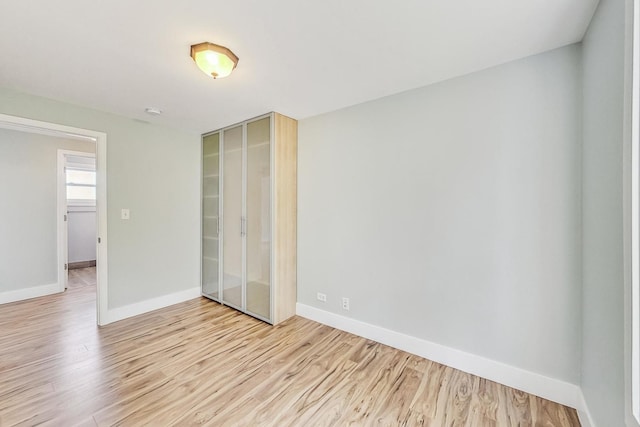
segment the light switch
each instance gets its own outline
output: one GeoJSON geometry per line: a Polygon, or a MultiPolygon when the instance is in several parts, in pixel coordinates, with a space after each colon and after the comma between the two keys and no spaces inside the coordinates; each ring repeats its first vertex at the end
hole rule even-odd
{"type": "Polygon", "coordinates": [[[128,209],[121,209],[121,219],[124,220],[129,220],[130,218],[130,210],[128,209]]]}

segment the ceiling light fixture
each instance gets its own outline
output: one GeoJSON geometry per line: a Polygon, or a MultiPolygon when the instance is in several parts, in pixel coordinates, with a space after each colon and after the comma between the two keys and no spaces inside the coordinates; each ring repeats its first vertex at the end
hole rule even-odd
{"type": "Polygon", "coordinates": [[[238,62],[238,57],[232,51],[225,47],[208,42],[204,42],[191,46],[191,56],[197,65],[204,73],[213,77],[214,79],[228,77],[235,68],[238,62]]]}

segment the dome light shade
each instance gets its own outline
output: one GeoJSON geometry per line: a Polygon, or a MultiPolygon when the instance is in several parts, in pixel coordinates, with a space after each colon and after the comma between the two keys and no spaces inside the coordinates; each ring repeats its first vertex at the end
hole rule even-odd
{"type": "Polygon", "coordinates": [[[238,57],[230,50],[226,47],[207,42],[191,45],[191,56],[197,65],[204,73],[213,77],[214,79],[228,77],[235,68],[238,62],[238,57]]]}

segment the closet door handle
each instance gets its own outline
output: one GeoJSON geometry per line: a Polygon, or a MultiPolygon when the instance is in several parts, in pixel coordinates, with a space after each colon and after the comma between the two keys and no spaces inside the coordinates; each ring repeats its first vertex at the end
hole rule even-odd
{"type": "Polygon", "coordinates": [[[241,217],[241,236],[245,236],[246,232],[245,228],[246,226],[246,221],[244,217],[241,217]]]}

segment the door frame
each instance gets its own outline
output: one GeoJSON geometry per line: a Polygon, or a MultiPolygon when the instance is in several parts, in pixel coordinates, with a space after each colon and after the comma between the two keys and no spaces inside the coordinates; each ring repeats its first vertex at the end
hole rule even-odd
{"type": "MultiPolygon", "coordinates": [[[[62,292],[67,288],[69,267],[68,254],[69,243],[68,240],[68,220],[69,216],[67,195],[66,192],[66,169],[69,156],[91,158],[96,159],[96,152],[87,152],[58,149],[57,152],[57,232],[58,254],[58,279],[59,291],[62,292]]],[[[97,214],[97,205],[96,208],[96,216],[97,214]]]]}
{"type": "MultiPolygon", "coordinates": [[[[0,128],[14,130],[51,136],[68,138],[90,142],[94,142],[96,146],[95,154],[96,160],[96,243],[97,247],[96,256],[97,265],[96,270],[96,302],[97,324],[102,325],[108,323],[108,301],[107,218],[107,133],[79,128],[4,114],[0,114],[0,128]]],[[[64,263],[65,256],[60,253],[62,234],[60,230],[60,222],[62,218],[58,218],[57,254],[58,258],[58,278],[65,274],[64,263]]],[[[58,207],[58,216],[61,211],[58,207]]],[[[61,287],[64,291],[64,282],[61,287]]]]}

